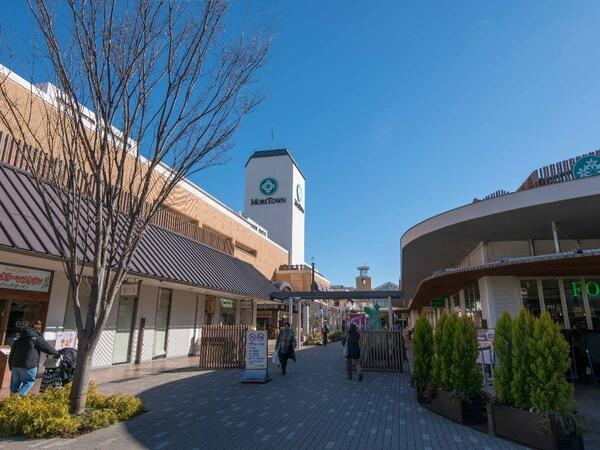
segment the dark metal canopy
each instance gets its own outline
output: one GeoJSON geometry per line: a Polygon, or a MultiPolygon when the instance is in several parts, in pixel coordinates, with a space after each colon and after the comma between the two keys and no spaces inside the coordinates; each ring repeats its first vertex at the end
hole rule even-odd
{"type": "Polygon", "coordinates": [[[399,290],[389,291],[375,291],[370,291],[293,291],[279,291],[271,293],[271,298],[275,300],[284,300],[290,298],[298,298],[316,300],[346,300],[344,299],[355,300],[382,299],[392,298],[391,299],[403,299],[403,292],[399,290]]]}

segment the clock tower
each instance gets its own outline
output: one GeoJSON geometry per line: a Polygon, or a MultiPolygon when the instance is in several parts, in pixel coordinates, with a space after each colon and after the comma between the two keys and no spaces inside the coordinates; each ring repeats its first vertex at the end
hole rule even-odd
{"type": "Polygon", "coordinates": [[[269,238],[289,251],[289,264],[296,265],[304,264],[305,204],[305,178],[287,148],[271,150],[257,151],[249,158],[245,168],[245,190],[244,215],[255,221],[267,230],[269,238]]]}

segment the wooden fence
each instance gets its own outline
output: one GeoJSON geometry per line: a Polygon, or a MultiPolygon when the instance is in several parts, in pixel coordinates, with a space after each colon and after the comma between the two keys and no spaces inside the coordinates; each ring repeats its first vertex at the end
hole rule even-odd
{"type": "Polygon", "coordinates": [[[361,333],[361,365],[364,370],[381,371],[390,371],[403,372],[403,340],[401,331],[385,330],[367,330],[361,333]]]}
{"type": "Polygon", "coordinates": [[[245,368],[245,356],[246,336],[247,326],[243,325],[206,325],[202,327],[200,342],[200,352],[199,367],[212,369],[221,368],[245,368]]]}

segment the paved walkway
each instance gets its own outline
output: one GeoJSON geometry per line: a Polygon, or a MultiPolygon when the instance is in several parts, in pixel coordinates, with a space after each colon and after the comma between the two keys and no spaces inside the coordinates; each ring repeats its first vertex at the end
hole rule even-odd
{"type": "Polygon", "coordinates": [[[408,386],[406,374],[379,373],[366,372],[364,382],[346,380],[342,365],[342,349],[338,342],[326,348],[316,347],[298,352],[298,363],[291,363],[286,377],[275,371],[271,384],[239,384],[240,370],[201,371],[197,369],[176,369],[139,378],[103,384],[99,388],[105,392],[121,392],[141,395],[148,412],[129,421],[70,440],[57,439],[30,441],[0,440],[0,448],[107,449],[280,449],[284,448],[301,449],[507,449],[516,447],[504,441],[456,424],[419,407],[412,389],[408,386]]]}

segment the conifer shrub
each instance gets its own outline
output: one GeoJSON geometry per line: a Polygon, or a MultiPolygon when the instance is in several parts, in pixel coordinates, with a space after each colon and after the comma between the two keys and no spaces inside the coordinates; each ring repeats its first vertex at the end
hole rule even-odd
{"type": "Polygon", "coordinates": [[[512,333],[513,320],[508,312],[504,312],[496,324],[495,331],[495,335],[493,344],[496,363],[493,371],[494,377],[494,386],[498,400],[503,404],[509,406],[513,405],[511,389],[511,383],[513,378],[512,359],[513,354],[512,333]]]}
{"type": "Polygon", "coordinates": [[[530,406],[534,411],[564,414],[569,414],[574,410],[573,397],[573,386],[566,380],[565,375],[570,365],[569,345],[562,335],[560,326],[552,320],[548,312],[544,312],[535,322],[533,333],[533,337],[529,342],[529,352],[532,357],[530,391],[530,406]]]}
{"type": "Polygon", "coordinates": [[[449,383],[450,387],[449,391],[462,400],[468,401],[473,399],[481,394],[482,384],[482,374],[477,364],[478,351],[477,331],[475,326],[471,319],[467,317],[462,317],[452,320],[448,320],[445,327],[445,332],[450,333],[452,345],[450,369],[449,374],[449,383]]]}
{"type": "Polygon", "coordinates": [[[532,367],[532,362],[534,357],[531,353],[532,348],[531,343],[535,325],[535,320],[528,310],[522,308],[517,315],[513,323],[511,331],[512,351],[512,366],[511,399],[514,406],[522,409],[529,410],[531,406],[530,399],[533,378],[532,367]]]}
{"type": "Polygon", "coordinates": [[[418,390],[424,390],[427,385],[431,383],[432,379],[432,366],[434,354],[434,344],[433,331],[431,326],[424,314],[420,314],[416,322],[412,336],[413,350],[413,374],[418,390]]]}
{"type": "Polygon", "coordinates": [[[451,378],[452,366],[452,355],[456,330],[459,318],[456,314],[447,315],[443,315],[436,325],[436,329],[434,339],[435,350],[434,369],[434,379],[435,385],[441,389],[448,391],[452,390],[451,378]]]}

